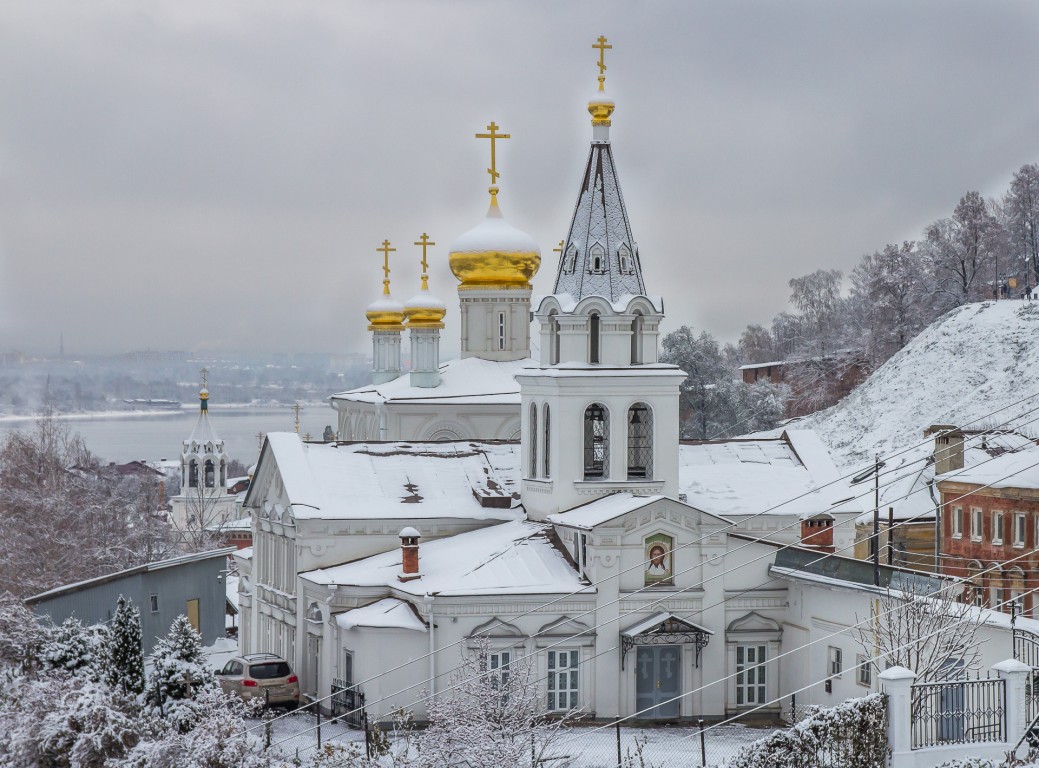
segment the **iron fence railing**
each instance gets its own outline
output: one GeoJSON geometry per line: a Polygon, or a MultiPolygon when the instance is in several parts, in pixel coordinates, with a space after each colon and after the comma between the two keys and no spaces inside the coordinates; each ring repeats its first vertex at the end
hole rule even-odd
{"type": "Polygon", "coordinates": [[[364,728],[364,710],[365,698],[363,692],[355,685],[339,679],[333,679],[331,686],[331,709],[333,717],[354,728],[364,728]]]}
{"type": "Polygon", "coordinates": [[[912,748],[917,749],[947,744],[1006,741],[1006,687],[1004,679],[989,679],[967,680],[958,680],[912,685],[911,709],[912,748]]]}

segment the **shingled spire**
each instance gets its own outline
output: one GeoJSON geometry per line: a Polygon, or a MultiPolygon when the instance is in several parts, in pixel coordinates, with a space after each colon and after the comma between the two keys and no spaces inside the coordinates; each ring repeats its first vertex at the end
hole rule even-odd
{"type": "Polygon", "coordinates": [[[553,294],[568,294],[576,301],[592,295],[602,296],[613,302],[626,295],[646,295],[637,246],[633,237],[616,172],[611,146],[608,139],[601,141],[593,140],[569,232],[564,244],[553,294]]]}

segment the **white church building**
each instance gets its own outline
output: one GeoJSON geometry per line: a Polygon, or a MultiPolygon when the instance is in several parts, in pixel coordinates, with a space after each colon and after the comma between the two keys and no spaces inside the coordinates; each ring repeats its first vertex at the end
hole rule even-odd
{"type": "MultiPolygon", "coordinates": [[[[403,705],[425,717],[423,694],[445,688],[462,652],[489,638],[493,667],[533,658],[549,711],[579,710],[597,718],[675,719],[752,712],[765,716],[785,713],[790,691],[800,690],[797,702],[830,704],[875,688],[876,680],[855,667],[863,651],[844,629],[867,614],[875,594],[868,565],[827,553],[852,550],[852,520],[864,511],[813,433],[791,431],[777,438],[679,445],[679,388],[686,374],[657,360],[664,300],[649,292],[618,179],[609,132],[614,105],[601,88],[590,104],[592,141],[569,231],[561,252],[552,294],[532,302],[530,280],[540,265],[540,251],[531,238],[505,223],[493,185],[487,218],[450,246],[450,263],[458,282],[463,357],[446,364],[439,362],[439,337],[446,306],[424,289],[404,304],[392,298],[387,268],[383,296],[367,309],[374,346],[373,385],[333,396],[340,440],[326,444],[306,443],[293,433],[268,434],[243,509],[253,520],[254,547],[236,554],[240,573],[241,651],[279,653],[292,661],[308,696],[326,698],[335,679],[362,689],[374,720],[403,705]],[[413,368],[401,371],[401,337],[410,333],[413,368]],[[537,319],[540,359],[531,359],[529,312],[537,319]],[[834,672],[832,685],[804,685],[834,672]]],[[[885,584],[903,577],[898,569],[884,568],[885,584]]]]}

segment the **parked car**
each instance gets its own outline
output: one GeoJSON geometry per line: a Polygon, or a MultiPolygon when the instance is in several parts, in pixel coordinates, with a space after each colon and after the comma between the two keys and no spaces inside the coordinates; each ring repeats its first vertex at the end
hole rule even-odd
{"type": "Polygon", "coordinates": [[[267,704],[286,706],[292,710],[299,705],[300,689],[298,678],[292,671],[289,663],[279,656],[267,653],[257,653],[235,657],[228,661],[224,668],[216,672],[221,688],[225,693],[234,694],[247,702],[257,699],[263,699],[267,704]]]}

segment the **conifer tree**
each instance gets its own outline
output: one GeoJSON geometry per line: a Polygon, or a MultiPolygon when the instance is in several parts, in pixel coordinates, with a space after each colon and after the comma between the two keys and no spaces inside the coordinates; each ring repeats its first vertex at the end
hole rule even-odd
{"type": "Polygon", "coordinates": [[[95,668],[96,657],[95,634],[91,629],[86,627],[76,618],[70,616],[62,624],[51,631],[43,649],[42,658],[51,667],[72,673],[83,671],[92,673],[95,668]]]}
{"type": "Polygon", "coordinates": [[[110,621],[103,646],[104,676],[105,682],[127,693],[140,693],[144,690],[145,682],[142,646],[142,636],[139,610],[132,602],[120,595],[115,613],[110,621]]]}
{"type": "Polygon", "coordinates": [[[153,675],[155,683],[151,687],[157,690],[163,701],[191,698],[200,688],[213,686],[216,680],[208,667],[200,636],[185,616],[181,615],[174,620],[168,634],[159,640],[153,651],[153,675]]]}

